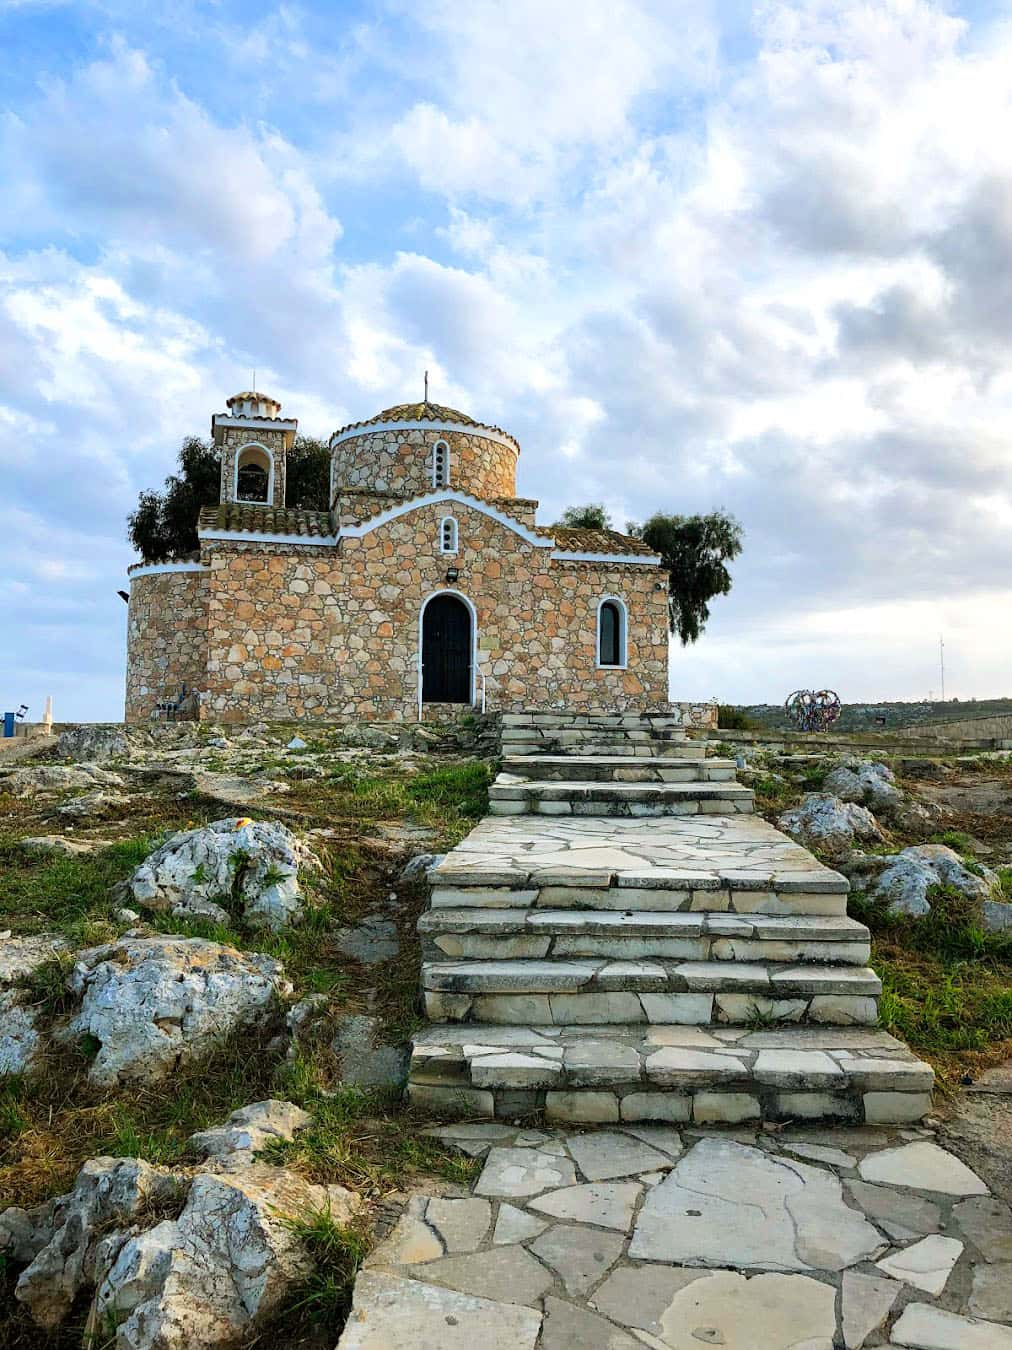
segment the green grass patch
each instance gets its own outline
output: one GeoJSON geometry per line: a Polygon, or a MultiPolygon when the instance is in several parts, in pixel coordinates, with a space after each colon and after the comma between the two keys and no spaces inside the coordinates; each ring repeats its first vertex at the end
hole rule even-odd
{"type": "Polygon", "coordinates": [[[27,854],[13,838],[0,841],[0,924],[17,928],[22,933],[57,930],[76,942],[102,941],[114,935],[112,931],[96,933],[95,925],[109,924],[112,886],[128,877],[161,841],[161,835],[137,835],[84,855],[27,854]]]}
{"type": "Polygon", "coordinates": [[[1004,1044],[1012,1035],[1012,935],[985,933],[979,903],[950,887],[936,886],[927,893],[932,912],[920,918],[890,916],[886,899],[872,900],[860,892],[851,893],[848,906],[850,915],[867,924],[873,935],[871,964],[881,978],[880,1022],[884,1028],[907,1042],[915,1051],[933,1061],[942,1081],[962,1076],[967,1057],[1005,1056],[1004,1044]]]}
{"type": "Polygon", "coordinates": [[[284,1078],[284,1091],[314,1116],[314,1123],[289,1143],[272,1144],[267,1151],[268,1159],[295,1168],[312,1180],[323,1184],[338,1183],[363,1192],[378,1193],[403,1186],[419,1175],[434,1175],[466,1185],[480,1172],[480,1161],[446,1152],[437,1141],[419,1134],[419,1123],[382,1093],[347,1087],[322,1096],[307,1061],[297,1059],[284,1078]]]}
{"type": "Polygon", "coordinates": [[[947,846],[959,854],[965,859],[973,859],[976,854],[976,842],[970,835],[963,831],[953,829],[934,834],[928,842],[947,846]]]}
{"type": "Polygon", "coordinates": [[[755,794],[755,810],[761,814],[771,814],[782,811],[797,794],[796,788],[790,783],[775,775],[769,774],[754,779],[751,785],[755,794]]]}
{"type": "Polygon", "coordinates": [[[331,1339],[341,1331],[350,1309],[355,1277],[371,1245],[364,1224],[343,1225],[337,1222],[328,1208],[285,1220],[284,1225],[298,1240],[313,1260],[314,1268],[308,1278],[291,1292],[280,1320],[287,1322],[293,1317],[331,1334],[331,1339]]]}

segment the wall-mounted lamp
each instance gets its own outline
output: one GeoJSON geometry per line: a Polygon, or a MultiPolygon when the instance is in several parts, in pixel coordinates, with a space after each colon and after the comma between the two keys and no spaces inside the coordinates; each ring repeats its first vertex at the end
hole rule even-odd
{"type": "Polygon", "coordinates": [[[129,604],[129,595],[126,591],[122,590],[118,590],[117,593],[123,600],[125,603],[129,604]]]}
{"type": "Polygon", "coordinates": [[[448,584],[453,584],[457,582],[459,574],[459,570],[455,567],[450,566],[447,570],[445,579],[448,584]]]}

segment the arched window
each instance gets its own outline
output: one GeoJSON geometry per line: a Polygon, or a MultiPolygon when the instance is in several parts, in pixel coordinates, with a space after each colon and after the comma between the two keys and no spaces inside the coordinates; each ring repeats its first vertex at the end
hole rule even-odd
{"type": "Polygon", "coordinates": [[[597,640],[598,648],[598,666],[623,668],[627,665],[626,652],[626,611],[624,602],[616,598],[608,597],[601,601],[598,608],[597,640]]]}
{"type": "Polygon", "coordinates": [[[236,458],[235,483],[235,500],[263,504],[270,504],[272,500],[274,471],[273,459],[269,451],[259,445],[247,445],[240,448],[236,458]]]}
{"type": "Polygon", "coordinates": [[[455,554],[458,550],[458,523],[453,517],[447,517],[442,519],[440,526],[439,544],[441,552],[445,554],[455,554]]]}
{"type": "Polygon", "coordinates": [[[444,487],[449,484],[450,472],[450,451],[447,442],[440,440],[434,444],[432,452],[432,483],[434,488],[444,487]]]}

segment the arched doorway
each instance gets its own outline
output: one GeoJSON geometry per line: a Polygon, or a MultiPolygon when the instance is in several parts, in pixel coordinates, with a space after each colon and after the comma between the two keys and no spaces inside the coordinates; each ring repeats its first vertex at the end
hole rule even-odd
{"type": "Polygon", "coordinates": [[[473,644],[472,613],[465,601],[455,594],[444,592],[432,597],[425,605],[422,615],[421,631],[422,703],[455,703],[470,704],[472,700],[472,656],[473,644]]]}

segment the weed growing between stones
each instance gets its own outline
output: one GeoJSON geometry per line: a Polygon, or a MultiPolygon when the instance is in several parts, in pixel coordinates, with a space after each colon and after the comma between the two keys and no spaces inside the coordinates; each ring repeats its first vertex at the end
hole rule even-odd
{"type": "Polygon", "coordinates": [[[285,1225],[298,1239],[314,1262],[314,1270],[302,1285],[294,1290],[278,1319],[282,1325],[304,1322],[320,1332],[328,1333],[332,1341],[340,1332],[350,1310],[355,1277],[371,1245],[366,1224],[340,1225],[327,1208],[285,1221],[285,1225]]]}

